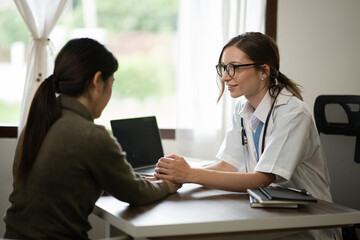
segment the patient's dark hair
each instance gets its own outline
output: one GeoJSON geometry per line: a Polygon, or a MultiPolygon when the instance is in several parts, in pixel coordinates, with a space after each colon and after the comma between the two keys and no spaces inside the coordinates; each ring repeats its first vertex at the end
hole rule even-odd
{"type": "MultiPolygon", "coordinates": [[[[235,46],[246,54],[250,59],[256,63],[268,64],[270,68],[269,85],[269,91],[272,97],[275,97],[278,91],[284,87],[292,93],[298,98],[302,101],[300,86],[291,80],[285,75],[279,71],[280,63],[280,59],[278,47],[273,39],[259,32],[248,32],[237,36],[231,39],[223,48],[220,55],[218,63],[221,63],[223,55],[225,49],[231,46],[235,46]]],[[[220,91],[218,101],[220,100],[224,92],[225,88],[224,82],[219,79],[220,91]]],[[[261,66],[255,66],[256,68],[261,69],[261,66]]]]}
{"type": "Polygon", "coordinates": [[[76,97],[87,91],[90,82],[96,72],[100,71],[105,82],[118,68],[118,63],[114,55],[101,44],[95,40],[88,38],[81,38],[68,41],[65,46],[61,49],[56,58],[53,74],[43,81],[36,92],[32,101],[23,135],[23,141],[21,145],[20,156],[20,162],[15,176],[15,180],[25,179],[31,170],[43,141],[48,131],[53,124],[61,115],[61,110],[56,93],[60,93],[69,96],[76,97]]]}

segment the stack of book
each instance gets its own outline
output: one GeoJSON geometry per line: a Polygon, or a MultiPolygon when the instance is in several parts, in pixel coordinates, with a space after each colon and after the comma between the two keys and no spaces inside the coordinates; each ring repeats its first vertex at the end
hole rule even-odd
{"type": "Polygon", "coordinates": [[[311,202],[317,202],[317,200],[313,197],[305,190],[300,190],[292,188],[275,188],[271,187],[267,188],[261,188],[257,189],[248,189],[247,191],[249,195],[250,207],[260,207],[283,208],[297,208],[302,205],[305,205],[311,202]]]}

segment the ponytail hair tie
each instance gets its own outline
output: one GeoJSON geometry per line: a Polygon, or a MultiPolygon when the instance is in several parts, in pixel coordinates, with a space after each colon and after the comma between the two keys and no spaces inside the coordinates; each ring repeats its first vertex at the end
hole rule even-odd
{"type": "Polygon", "coordinates": [[[276,78],[278,78],[280,74],[280,71],[278,71],[275,77],[276,78]]]}
{"type": "Polygon", "coordinates": [[[47,79],[47,81],[51,81],[54,87],[55,92],[59,91],[58,90],[58,84],[59,80],[56,74],[54,74],[50,75],[47,79]]]}

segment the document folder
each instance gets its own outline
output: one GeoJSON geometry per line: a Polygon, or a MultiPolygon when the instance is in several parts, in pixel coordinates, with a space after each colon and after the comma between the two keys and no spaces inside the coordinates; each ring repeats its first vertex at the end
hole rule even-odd
{"type": "Polygon", "coordinates": [[[279,200],[298,201],[308,201],[315,202],[318,200],[311,196],[311,195],[300,192],[302,190],[296,191],[292,190],[283,188],[261,188],[260,186],[259,190],[266,195],[267,198],[271,200],[279,200]]]}
{"type": "Polygon", "coordinates": [[[303,194],[305,193],[295,192],[287,189],[277,188],[261,188],[257,189],[248,189],[247,191],[249,195],[250,207],[261,207],[284,208],[296,208],[301,205],[305,205],[311,202],[317,202],[317,199],[309,195],[303,194]]]}

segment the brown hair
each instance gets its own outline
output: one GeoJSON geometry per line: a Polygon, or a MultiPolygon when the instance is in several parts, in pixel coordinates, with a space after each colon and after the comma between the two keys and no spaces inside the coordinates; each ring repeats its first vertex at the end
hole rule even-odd
{"type": "Polygon", "coordinates": [[[34,163],[43,141],[48,131],[53,124],[61,115],[61,108],[55,93],[61,93],[70,96],[76,97],[85,92],[93,76],[99,71],[102,73],[102,79],[106,80],[118,69],[118,63],[115,57],[101,44],[93,39],[85,38],[71,40],[61,49],[56,58],[53,74],[43,81],[37,90],[32,101],[29,112],[26,125],[24,129],[24,134],[20,152],[20,162],[16,173],[15,180],[25,179],[29,174],[34,163]]]}
{"type": "MultiPolygon", "coordinates": [[[[248,32],[237,36],[231,39],[223,48],[220,55],[219,60],[221,64],[223,55],[225,49],[231,46],[235,46],[248,55],[251,60],[257,63],[265,64],[269,65],[270,69],[269,82],[269,91],[271,96],[275,97],[279,90],[285,87],[288,90],[301,100],[302,100],[300,86],[291,80],[285,75],[279,71],[280,63],[280,58],[278,49],[277,45],[273,39],[259,32],[248,32]]],[[[220,93],[218,98],[218,102],[220,100],[224,92],[225,88],[224,82],[219,79],[220,84],[220,93]]],[[[260,69],[262,66],[254,66],[260,69]]]]}

